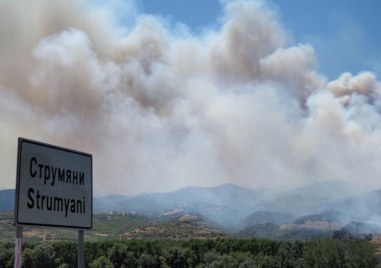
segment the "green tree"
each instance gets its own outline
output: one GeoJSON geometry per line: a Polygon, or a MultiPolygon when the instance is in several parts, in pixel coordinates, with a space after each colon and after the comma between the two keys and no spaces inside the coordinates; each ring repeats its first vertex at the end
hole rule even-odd
{"type": "Polygon", "coordinates": [[[252,260],[248,259],[250,260],[245,260],[239,264],[238,268],[250,268],[255,267],[255,263],[252,260]]]}
{"type": "Polygon", "coordinates": [[[230,255],[226,254],[223,254],[214,261],[208,266],[211,268],[234,268],[238,267],[238,261],[234,259],[235,258],[230,255]]]}
{"type": "Polygon", "coordinates": [[[240,268],[249,267],[253,267],[254,265],[254,255],[249,252],[234,252],[229,255],[231,255],[238,261],[239,265],[240,268]]]}
{"type": "Polygon", "coordinates": [[[127,258],[128,249],[126,245],[125,244],[117,243],[112,246],[112,247],[109,251],[109,259],[115,267],[122,267],[122,266],[127,258]]]}
{"type": "Polygon", "coordinates": [[[302,267],[299,265],[302,265],[303,261],[303,245],[302,243],[298,241],[293,241],[295,242],[285,242],[281,244],[279,248],[276,256],[277,256],[280,262],[282,267],[287,268],[302,267]]]}
{"type": "Polygon", "coordinates": [[[127,255],[126,258],[123,263],[123,266],[121,267],[128,268],[136,268],[137,266],[137,261],[135,257],[134,252],[130,251],[126,253],[128,254],[127,255]]]}
{"type": "Polygon", "coordinates": [[[188,248],[182,248],[177,246],[173,246],[166,250],[164,250],[162,255],[164,258],[165,264],[166,264],[170,267],[174,268],[187,267],[193,267],[195,262],[194,261],[195,257],[191,250],[188,248]]]}
{"type": "Polygon", "coordinates": [[[368,242],[362,241],[355,241],[357,242],[353,242],[349,243],[347,256],[347,260],[348,262],[347,267],[353,268],[362,267],[375,267],[376,265],[376,247],[375,245],[368,242]]]}
{"type": "MultiPolygon", "coordinates": [[[[66,263],[69,267],[75,267],[77,264],[77,244],[76,242],[68,241],[57,241],[52,244],[56,253],[56,259],[58,263],[58,264],[62,264],[66,263]]],[[[85,252],[85,261],[86,259],[86,255],[88,252],[86,247],[85,252]]],[[[88,263],[92,263],[90,262],[85,262],[88,263]]]]}
{"type": "Polygon", "coordinates": [[[204,257],[204,261],[206,265],[206,267],[215,268],[233,268],[238,267],[239,263],[238,262],[233,256],[226,254],[222,255],[214,250],[213,251],[207,252],[204,257]]]}
{"type": "Polygon", "coordinates": [[[281,265],[280,261],[277,257],[266,255],[261,252],[256,256],[254,261],[255,265],[254,267],[269,268],[276,268],[281,267],[281,265]]]}
{"type": "Polygon", "coordinates": [[[14,249],[10,244],[4,245],[6,244],[0,244],[0,267],[9,268],[13,267],[14,263],[14,249]]]}
{"type": "Polygon", "coordinates": [[[32,268],[36,267],[35,263],[34,262],[34,253],[32,249],[30,248],[25,248],[23,251],[22,262],[22,266],[25,268],[32,268]]]}
{"type": "Polygon", "coordinates": [[[158,257],[156,256],[154,256],[144,253],[139,257],[138,262],[138,267],[145,268],[153,268],[160,267],[160,262],[158,257]]]}
{"type": "Polygon", "coordinates": [[[33,252],[33,261],[36,267],[54,267],[56,263],[55,260],[55,256],[56,254],[53,247],[52,248],[51,244],[46,243],[42,243],[35,248],[33,252]]]}
{"type": "Polygon", "coordinates": [[[104,256],[102,256],[96,259],[92,262],[90,267],[93,268],[114,268],[114,267],[110,260],[104,256]]]}
{"type": "Polygon", "coordinates": [[[345,248],[343,242],[338,240],[326,239],[319,239],[310,242],[306,244],[304,251],[303,257],[305,260],[308,267],[322,268],[329,267],[335,268],[336,267],[344,267],[345,263],[345,248]]]}

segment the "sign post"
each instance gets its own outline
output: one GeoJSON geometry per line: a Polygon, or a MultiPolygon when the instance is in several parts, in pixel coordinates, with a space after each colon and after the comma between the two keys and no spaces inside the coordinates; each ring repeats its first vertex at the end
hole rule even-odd
{"type": "Polygon", "coordinates": [[[78,268],[83,268],[84,266],[84,232],[83,230],[79,230],[78,233],[78,245],[77,249],[78,261],[78,268]]]}
{"type": "Polygon", "coordinates": [[[22,241],[23,227],[21,226],[17,226],[16,233],[15,248],[15,252],[14,267],[17,268],[21,268],[22,262],[22,241]]]}
{"type": "MultiPolygon", "coordinates": [[[[78,229],[78,238],[82,244],[82,255],[83,253],[83,229],[92,229],[92,216],[93,208],[92,201],[93,197],[92,186],[92,155],[85,153],[21,138],[19,138],[18,145],[17,174],[16,185],[15,224],[19,227],[26,225],[60,227],[78,229]]],[[[17,228],[21,235],[18,234],[16,239],[22,238],[22,229],[17,228]]],[[[78,254],[80,255],[80,249],[78,246],[78,254]]],[[[80,261],[80,256],[78,256],[78,261],[80,261]]]]}

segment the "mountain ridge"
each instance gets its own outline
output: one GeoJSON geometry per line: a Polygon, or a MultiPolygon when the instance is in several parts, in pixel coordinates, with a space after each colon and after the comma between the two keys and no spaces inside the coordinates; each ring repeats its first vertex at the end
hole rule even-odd
{"type": "MultiPolygon", "coordinates": [[[[232,230],[238,230],[252,226],[259,226],[263,224],[289,224],[289,226],[314,226],[313,222],[320,226],[324,223],[331,223],[331,226],[343,226],[353,221],[361,221],[381,226],[381,213],[378,212],[378,208],[381,204],[381,188],[353,196],[349,185],[342,181],[326,181],[318,183],[314,183],[297,188],[281,192],[266,188],[251,189],[230,183],[210,187],[190,186],[169,192],[139,194],[134,196],[120,195],[109,195],[93,198],[94,213],[109,213],[113,212],[135,214],[141,215],[155,219],[167,221],[175,220],[185,215],[192,217],[198,215],[203,218],[206,223],[219,226],[232,230]]],[[[0,211],[10,211],[14,209],[14,189],[0,191],[0,211]]]]}

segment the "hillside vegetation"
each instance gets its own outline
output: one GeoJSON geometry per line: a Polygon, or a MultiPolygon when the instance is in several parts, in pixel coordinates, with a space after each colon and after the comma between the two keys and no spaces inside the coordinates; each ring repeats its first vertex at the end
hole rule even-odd
{"type": "MultiPolygon", "coordinates": [[[[224,236],[222,231],[206,224],[202,219],[195,215],[183,216],[164,220],[159,218],[150,218],[139,215],[123,213],[102,213],[100,214],[95,214],[93,218],[93,229],[85,232],[85,239],[90,241],[101,239],[166,239],[199,238],[207,238],[220,237],[224,236]]],[[[40,241],[77,240],[77,231],[72,229],[25,226],[23,233],[24,240],[29,241],[40,241]]],[[[13,212],[0,212],[0,233],[1,231],[0,241],[14,241],[16,228],[13,224],[13,212]]]]}

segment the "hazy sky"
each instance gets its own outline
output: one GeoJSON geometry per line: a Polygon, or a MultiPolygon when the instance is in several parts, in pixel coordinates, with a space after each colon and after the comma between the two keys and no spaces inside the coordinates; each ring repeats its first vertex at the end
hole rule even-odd
{"type": "Polygon", "coordinates": [[[168,191],[191,185],[210,186],[229,182],[248,187],[290,187],[318,181],[338,179],[368,188],[380,188],[381,160],[381,67],[379,15],[381,1],[288,1],[284,0],[262,1],[227,0],[163,1],[149,0],[121,1],[52,0],[0,1],[0,140],[2,144],[0,155],[0,187],[13,188],[15,184],[17,137],[23,137],[91,153],[94,157],[94,191],[131,194],[149,191],[168,191]]]}

